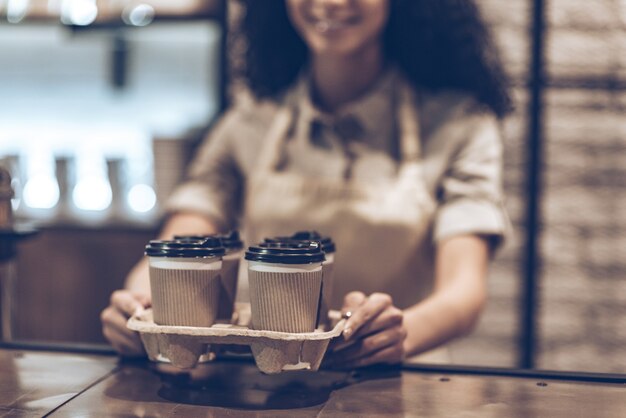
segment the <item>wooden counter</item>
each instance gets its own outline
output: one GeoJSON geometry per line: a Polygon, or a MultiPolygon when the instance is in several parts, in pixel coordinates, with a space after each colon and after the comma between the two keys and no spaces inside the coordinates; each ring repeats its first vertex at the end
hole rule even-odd
{"type": "Polygon", "coordinates": [[[84,417],[319,417],[370,416],[399,417],[485,417],[489,418],[576,417],[613,418],[626,416],[626,376],[603,380],[601,376],[586,382],[571,374],[564,379],[547,379],[542,375],[532,373],[490,374],[486,370],[473,375],[462,369],[440,372],[433,370],[381,369],[352,372],[292,372],[274,376],[262,375],[250,361],[231,360],[202,365],[190,372],[182,372],[164,364],[156,364],[143,361],[117,364],[116,357],[8,349],[0,349],[0,417],[84,417]]]}
{"type": "Polygon", "coordinates": [[[98,381],[107,377],[117,368],[116,358],[112,356],[100,356],[0,349],[0,417],[41,417],[72,399],[98,381]]]}

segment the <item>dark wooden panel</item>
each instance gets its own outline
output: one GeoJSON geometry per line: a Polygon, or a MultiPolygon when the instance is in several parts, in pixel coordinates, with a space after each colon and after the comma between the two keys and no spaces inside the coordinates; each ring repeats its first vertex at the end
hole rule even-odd
{"type": "Polygon", "coordinates": [[[39,236],[20,245],[18,252],[17,269],[17,307],[16,334],[18,339],[50,341],[65,341],[98,343],[103,341],[99,317],[100,311],[107,306],[111,292],[122,286],[125,276],[142,255],[143,249],[148,240],[154,237],[155,232],[147,230],[69,229],[43,229],[39,236]]]}
{"type": "Polygon", "coordinates": [[[117,366],[115,357],[68,355],[70,354],[37,353],[9,350],[0,350],[0,417],[40,417],[56,408],[79,393],[98,380],[110,373],[117,366]]]}

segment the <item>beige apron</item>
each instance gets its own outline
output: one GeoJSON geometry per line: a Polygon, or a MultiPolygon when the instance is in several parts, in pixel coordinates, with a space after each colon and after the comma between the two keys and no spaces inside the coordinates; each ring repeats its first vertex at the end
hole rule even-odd
{"type": "Polygon", "coordinates": [[[434,198],[428,193],[423,179],[420,155],[421,150],[416,102],[412,89],[405,81],[395,84],[401,162],[396,177],[383,183],[364,182],[357,179],[341,179],[313,178],[277,169],[296,111],[289,101],[279,109],[265,140],[256,171],[248,178],[243,221],[248,242],[255,243],[268,236],[287,235],[299,230],[318,230],[321,234],[331,236],[337,245],[334,286],[331,307],[336,309],[341,307],[344,295],[349,291],[358,290],[368,294],[378,291],[391,294],[397,307],[405,308],[416,303],[431,291],[433,277],[419,277],[420,252],[424,245],[435,208],[434,198]]]}

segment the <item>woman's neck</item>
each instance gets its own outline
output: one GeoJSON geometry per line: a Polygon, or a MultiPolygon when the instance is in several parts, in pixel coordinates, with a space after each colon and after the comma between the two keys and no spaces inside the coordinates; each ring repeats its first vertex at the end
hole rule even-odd
{"type": "Polygon", "coordinates": [[[316,104],[326,111],[333,111],[345,104],[355,99],[369,89],[376,81],[384,69],[384,60],[381,46],[378,45],[360,53],[348,56],[328,55],[317,54],[312,57],[312,68],[313,96],[316,104]]]}

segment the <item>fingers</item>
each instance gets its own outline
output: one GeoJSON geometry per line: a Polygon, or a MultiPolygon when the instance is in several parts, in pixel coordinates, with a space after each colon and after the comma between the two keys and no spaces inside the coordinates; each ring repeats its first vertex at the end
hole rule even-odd
{"type": "Polygon", "coordinates": [[[138,334],[130,330],[126,326],[126,318],[115,308],[111,306],[102,311],[101,317],[103,328],[103,334],[117,352],[126,356],[139,356],[144,354],[144,350],[138,334]]]}
{"type": "Polygon", "coordinates": [[[354,291],[349,293],[344,297],[344,301],[342,309],[342,315],[349,311],[354,311],[366,301],[367,297],[363,292],[354,291]]]}
{"type": "Polygon", "coordinates": [[[344,342],[335,341],[331,342],[331,354],[328,360],[331,366],[335,365],[344,368],[353,368],[378,363],[387,363],[391,364],[401,362],[404,357],[404,342],[407,336],[407,332],[403,325],[403,311],[393,305],[392,299],[389,295],[381,293],[375,293],[367,297],[362,292],[352,292],[345,297],[343,311],[351,310],[352,314],[350,318],[346,320],[344,331],[344,342]]]}
{"type": "Polygon", "coordinates": [[[101,315],[101,320],[103,325],[109,328],[115,329],[119,332],[123,332],[127,330],[130,335],[131,331],[126,326],[128,318],[121,312],[114,307],[110,306],[103,311],[101,315]]]}
{"type": "Polygon", "coordinates": [[[145,354],[139,335],[135,332],[128,329],[126,325],[128,318],[139,308],[143,308],[150,305],[150,300],[149,296],[124,290],[118,290],[113,293],[111,297],[111,305],[101,312],[101,320],[103,327],[103,334],[117,352],[122,355],[127,356],[140,356],[145,354]]]}
{"type": "Polygon", "coordinates": [[[111,306],[116,308],[118,310],[127,318],[131,317],[136,313],[138,309],[144,309],[151,306],[151,295],[134,291],[119,290],[114,292],[111,297],[111,306]]]}
{"type": "Polygon", "coordinates": [[[337,364],[348,364],[371,358],[382,359],[386,362],[397,362],[402,361],[403,353],[396,353],[394,350],[386,350],[391,347],[395,347],[402,351],[404,341],[406,337],[406,330],[401,326],[395,326],[364,338],[346,348],[334,352],[333,357],[333,362],[337,364]],[[383,356],[392,352],[398,354],[388,358],[383,356]],[[381,350],[385,353],[380,354],[381,350]]]}
{"type": "Polygon", "coordinates": [[[144,306],[138,299],[134,294],[126,290],[117,290],[111,294],[110,304],[128,317],[132,316],[138,308],[144,308],[144,306]]]}
{"type": "MultiPolygon", "coordinates": [[[[373,293],[352,312],[352,316],[347,321],[343,333],[345,340],[349,340],[360,328],[378,316],[386,309],[392,305],[392,299],[389,295],[381,293],[373,293]]],[[[346,298],[351,295],[350,293],[346,298]]]]}
{"type": "Polygon", "coordinates": [[[396,364],[402,362],[404,358],[404,348],[400,345],[393,345],[380,350],[380,351],[373,353],[372,355],[355,360],[346,362],[342,366],[342,368],[351,369],[370,365],[383,363],[384,364],[396,364]]]}
{"type": "Polygon", "coordinates": [[[110,342],[113,348],[122,356],[144,356],[145,352],[141,343],[141,342],[137,336],[124,334],[120,333],[113,328],[103,328],[103,334],[110,342]]]}
{"type": "Polygon", "coordinates": [[[353,335],[350,340],[346,341],[345,339],[336,338],[332,340],[329,345],[329,349],[332,351],[337,351],[342,350],[350,346],[360,338],[363,338],[382,330],[398,326],[402,326],[403,322],[403,311],[393,306],[391,306],[382,312],[372,320],[361,327],[353,335]]]}
{"type": "Polygon", "coordinates": [[[141,304],[143,308],[147,308],[151,306],[151,296],[148,294],[138,292],[134,291],[131,291],[131,295],[141,304]]]}
{"type": "Polygon", "coordinates": [[[389,328],[402,325],[403,321],[403,311],[394,306],[390,306],[370,321],[366,323],[358,329],[358,331],[354,333],[352,338],[361,337],[365,337],[378,331],[389,328]]]}

